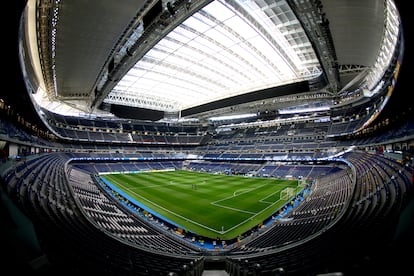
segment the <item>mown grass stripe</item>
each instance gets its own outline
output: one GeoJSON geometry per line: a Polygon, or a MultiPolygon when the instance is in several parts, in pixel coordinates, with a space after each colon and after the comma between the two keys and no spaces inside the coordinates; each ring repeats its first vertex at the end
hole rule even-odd
{"type": "Polygon", "coordinates": [[[223,239],[229,239],[233,238],[257,225],[269,217],[285,203],[279,200],[279,192],[287,187],[297,186],[296,182],[264,178],[254,178],[238,176],[216,175],[205,173],[185,171],[172,171],[168,172],[160,172],[128,174],[105,175],[106,179],[152,210],[184,227],[190,231],[205,236],[213,238],[219,237],[223,239]],[[197,188],[195,190],[193,184],[197,184],[197,188]]]}

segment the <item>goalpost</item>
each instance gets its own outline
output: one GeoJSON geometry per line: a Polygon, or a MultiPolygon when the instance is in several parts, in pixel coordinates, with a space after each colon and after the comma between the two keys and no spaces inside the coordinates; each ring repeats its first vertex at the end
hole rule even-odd
{"type": "Polygon", "coordinates": [[[299,179],[298,182],[298,186],[303,188],[307,185],[307,181],[306,178],[302,177],[304,178],[299,179]]]}
{"type": "Polygon", "coordinates": [[[285,200],[287,200],[291,198],[295,195],[295,188],[289,187],[288,187],[284,189],[280,192],[280,199],[285,200]]]}

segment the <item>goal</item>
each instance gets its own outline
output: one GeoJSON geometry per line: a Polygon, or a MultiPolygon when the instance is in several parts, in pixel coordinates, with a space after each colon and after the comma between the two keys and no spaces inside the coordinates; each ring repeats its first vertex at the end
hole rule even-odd
{"type": "Polygon", "coordinates": [[[295,195],[295,188],[288,187],[284,189],[280,192],[280,199],[285,200],[287,200],[291,198],[295,195]]]}

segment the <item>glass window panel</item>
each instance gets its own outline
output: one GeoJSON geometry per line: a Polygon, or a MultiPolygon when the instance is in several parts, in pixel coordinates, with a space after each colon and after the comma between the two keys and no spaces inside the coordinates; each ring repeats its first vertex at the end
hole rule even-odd
{"type": "Polygon", "coordinates": [[[240,1],[250,15],[254,16],[274,39],[269,41],[253,27],[240,17],[240,13],[235,13],[228,4],[217,0],[206,6],[202,12],[195,14],[163,39],[139,61],[114,89],[119,96],[126,92],[131,97],[140,97],[150,99],[164,100],[165,105],[174,104],[177,110],[230,96],[278,85],[296,80],[300,73],[310,71],[319,64],[315,54],[303,30],[287,4],[282,0],[276,3],[271,1],[271,9],[263,3],[263,8],[258,8],[254,2],[245,3],[240,1]],[[206,13],[223,23],[217,24],[202,13],[206,13]],[[287,22],[279,26],[286,34],[285,37],[274,23],[287,22]],[[296,66],[301,72],[292,72],[292,66],[296,66]],[[279,51],[283,51],[289,58],[285,59],[279,51]],[[290,47],[287,40],[294,46],[299,45],[298,47],[290,47]],[[292,62],[290,66],[286,61],[292,62]]]}
{"type": "MultiPolygon", "coordinates": [[[[234,76],[241,75],[240,77],[246,78],[245,77],[242,73],[244,72],[239,69],[241,68],[233,67],[229,66],[228,64],[218,63],[217,64],[215,67],[212,68],[217,68],[217,70],[220,70],[221,74],[224,75],[228,76],[228,78],[234,79],[234,76]]],[[[213,64],[214,66],[214,63],[213,64]]]]}
{"type": "Polygon", "coordinates": [[[136,81],[136,77],[134,76],[132,76],[128,74],[125,76],[124,76],[120,82],[121,83],[126,83],[124,84],[130,83],[136,81]]]}
{"type": "Polygon", "coordinates": [[[234,47],[233,48],[232,50],[236,52],[243,58],[242,62],[248,62],[250,66],[255,67],[256,67],[260,66],[263,62],[263,61],[260,56],[258,56],[256,52],[252,51],[253,50],[247,47],[248,46],[243,47],[242,45],[238,45],[234,47]]]}
{"type": "Polygon", "coordinates": [[[206,24],[202,19],[201,21],[201,16],[196,14],[196,15],[193,16],[187,19],[183,24],[190,27],[191,28],[198,31],[198,32],[203,33],[212,27],[210,26],[212,25],[206,24]]]}
{"type": "Polygon", "coordinates": [[[136,68],[140,68],[138,69],[148,71],[153,69],[151,68],[155,65],[152,62],[153,60],[149,58],[143,58],[143,59],[138,62],[138,63],[133,66],[136,68]]]}
{"type": "Polygon", "coordinates": [[[128,73],[127,75],[130,75],[135,77],[138,78],[146,73],[146,71],[141,69],[141,68],[134,66],[128,73]]]}
{"type": "Polygon", "coordinates": [[[223,50],[221,47],[211,42],[207,39],[203,37],[197,37],[197,38],[191,41],[190,41],[188,45],[197,49],[202,52],[203,52],[207,55],[211,55],[215,54],[215,53],[223,50]]]}
{"type": "Polygon", "coordinates": [[[177,51],[175,53],[176,56],[189,60],[194,63],[198,63],[199,60],[204,57],[204,55],[197,51],[196,51],[194,47],[189,47],[189,45],[185,45],[187,46],[181,48],[177,51]]]}
{"type": "Polygon", "coordinates": [[[156,60],[162,60],[166,58],[169,54],[170,53],[166,52],[160,50],[156,48],[152,48],[147,54],[147,56],[152,58],[156,60]]]}
{"type": "Polygon", "coordinates": [[[205,32],[205,35],[216,41],[222,47],[227,47],[227,48],[235,44],[234,40],[231,39],[215,28],[213,29],[211,29],[205,32]]]}
{"type": "MultiPolygon", "coordinates": [[[[174,28],[174,32],[178,34],[182,37],[184,37],[187,41],[195,38],[196,36],[197,38],[197,34],[191,31],[186,28],[178,26],[175,30],[174,28]]],[[[192,27],[189,29],[194,29],[194,26],[189,25],[192,27]]],[[[196,28],[195,30],[197,30],[196,28]]]]}
{"type": "Polygon", "coordinates": [[[250,39],[258,36],[258,32],[254,29],[248,24],[243,20],[242,20],[238,17],[234,17],[226,21],[226,25],[235,31],[239,35],[245,39],[250,39]]]}
{"type": "Polygon", "coordinates": [[[218,20],[223,21],[224,21],[235,15],[235,13],[229,9],[229,8],[218,1],[214,1],[202,9],[210,14],[213,14],[218,20]]]}
{"type": "Polygon", "coordinates": [[[163,47],[169,51],[174,51],[180,47],[182,46],[182,44],[175,41],[170,38],[166,38],[161,40],[160,40],[156,46],[154,47],[158,47],[158,45],[162,46],[163,47]]]}
{"type": "Polygon", "coordinates": [[[173,64],[178,67],[186,68],[187,67],[191,65],[192,63],[189,61],[180,57],[181,56],[171,55],[165,60],[166,63],[173,64]]]}
{"type": "Polygon", "coordinates": [[[242,64],[238,59],[238,58],[228,51],[224,51],[224,50],[219,53],[218,53],[217,57],[220,57],[220,61],[221,61],[236,69],[237,70],[239,70],[248,66],[247,64],[242,64]]]}
{"type": "Polygon", "coordinates": [[[116,89],[119,89],[120,91],[124,91],[128,89],[129,85],[117,84],[116,89]]]}
{"type": "Polygon", "coordinates": [[[188,42],[190,39],[187,37],[186,37],[175,31],[174,31],[169,34],[168,33],[168,38],[173,39],[171,40],[176,40],[184,44],[188,42]]]}

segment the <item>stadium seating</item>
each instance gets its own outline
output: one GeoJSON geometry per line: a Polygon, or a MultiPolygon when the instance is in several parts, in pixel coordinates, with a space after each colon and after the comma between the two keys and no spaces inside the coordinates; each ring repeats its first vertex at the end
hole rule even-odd
{"type": "Polygon", "coordinates": [[[75,272],[130,273],[137,270],[144,275],[153,275],[166,270],[184,275],[184,266],[194,275],[201,275],[205,259],[211,256],[225,258],[227,272],[232,275],[251,274],[259,268],[263,276],[277,268],[293,274],[320,273],[321,265],[323,269],[341,267],[337,260],[345,258],[340,252],[346,252],[360,242],[372,246],[385,235],[406,203],[407,195],[412,189],[412,167],[402,165],[384,156],[352,150],[336,161],[340,166],[322,166],[317,174],[318,165],[309,166],[287,165],[282,167],[266,163],[218,161],[190,162],[186,165],[192,169],[212,172],[229,170],[262,173],[267,170],[270,176],[277,176],[278,171],[284,169],[282,174],[304,175],[313,176],[315,180],[304,200],[283,219],[273,221],[269,227],[248,233],[240,242],[220,252],[207,250],[169,233],[162,223],[149,222],[134,212],[133,206],[122,205],[92,179],[94,174],[131,168],[141,170],[166,167],[181,168],[184,163],[157,160],[143,161],[120,160],[109,162],[112,158],[107,155],[97,155],[87,161],[79,162],[85,154],[48,153],[18,162],[3,173],[2,177],[7,193],[33,222],[47,254],[52,262],[75,272]],[[159,261],[167,262],[168,266],[160,268],[159,261]]]}
{"type": "MultiPolygon", "coordinates": [[[[32,119],[14,112],[5,99],[0,99],[0,142],[2,157],[0,165],[0,203],[7,199],[27,218],[34,230],[33,236],[39,244],[37,259],[14,260],[21,248],[11,246],[10,236],[27,241],[14,233],[2,239],[2,267],[12,267],[17,274],[47,275],[39,266],[50,266],[50,274],[203,276],[211,266],[230,276],[291,275],[299,276],[397,274],[395,267],[409,267],[409,262],[392,257],[403,253],[388,249],[403,212],[413,200],[413,158],[404,154],[413,153],[414,121],[411,117],[399,126],[391,126],[391,119],[376,121],[393,94],[406,46],[399,14],[394,1],[358,4],[348,2],[340,13],[331,1],[310,0],[280,1],[218,1],[214,3],[226,12],[215,14],[207,1],[178,0],[174,2],[147,0],[128,5],[88,3],[94,14],[82,11],[74,21],[69,20],[78,4],[59,1],[35,1],[26,7],[18,27],[19,76],[23,72],[22,83],[45,130],[31,124],[32,119]],[[226,175],[236,175],[237,179],[275,182],[293,179],[300,189],[284,188],[278,195],[284,202],[263,221],[234,238],[212,238],[193,233],[187,236],[177,230],[178,221],[173,221],[126,194],[101,175],[109,174],[154,172],[179,170],[214,174],[228,179],[226,175]],[[195,103],[163,102],[163,91],[173,92],[175,88],[194,90],[199,87],[208,88],[207,81],[211,79],[220,92],[232,92],[229,99],[224,94],[195,103]],[[143,84],[161,75],[159,89],[155,98],[127,80],[128,95],[115,87],[130,66],[145,77],[143,84]],[[243,34],[232,28],[239,14],[251,28],[243,34]],[[188,64],[182,75],[173,86],[173,68],[188,64]],[[246,75],[245,94],[239,95],[232,90],[246,75]],[[378,256],[383,263],[374,270],[361,268],[378,256]],[[266,83],[256,86],[258,81],[273,71],[277,74],[266,83]],[[30,265],[31,270],[20,273],[21,267],[13,267],[9,263],[30,265]],[[216,45],[206,53],[200,46],[208,42],[216,45]],[[368,25],[358,26],[365,15],[372,15],[368,25]],[[132,64],[140,60],[149,63],[152,69],[132,64]],[[88,26],[80,37],[89,18],[102,23],[88,26]],[[257,40],[265,43],[253,44],[253,30],[257,28],[257,40]],[[157,55],[178,59],[177,65],[170,58],[157,61],[157,55]],[[347,13],[352,22],[344,28],[347,13]],[[223,85],[218,79],[230,73],[223,85]],[[108,6],[117,10],[110,18],[108,6]],[[181,53],[183,49],[190,49],[188,57],[181,53]],[[267,51],[262,53],[260,44],[266,45],[267,51]],[[269,55],[271,49],[277,49],[276,55],[269,55]],[[192,70],[202,64],[200,73],[192,70]],[[86,33],[92,34],[93,40],[88,41],[86,33]],[[113,95],[121,101],[110,102],[113,95]],[[157,104],[172,105],[166,109],[157,104]],[[228,43],[237,46],[226,49],[228,43]]],[[[6,212],[0,212],[1,234],[19,230],[15,219],[6,212]]],[[[170,182],[171,191],[179,193],[178,184],[170,182]]],[[[202,94],[216,94],[207,88],[202,94]]],[[[259,213],[237,210],[255,216],[259,213]]]]}

